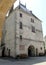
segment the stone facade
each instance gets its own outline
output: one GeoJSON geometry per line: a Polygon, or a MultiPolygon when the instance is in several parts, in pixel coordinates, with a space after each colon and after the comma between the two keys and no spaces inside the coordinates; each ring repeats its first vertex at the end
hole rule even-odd
{"type": "Polygon", "coordinates": [[[46,50],[46,35],[44,38],[45,48],[46,50]]]}
{"type": "Polygon", "coordinates": [[[35,56],[40,54],[38,53],[40,53],[44,54],[44,50],[43,41],[43,37],[42,28],[42,24],[41,20],[38,19],[31,11],[27,10],[27,8],[22,5],[18,6],[9,16],[6,20],[5,23],[5,31],[4,29],[5,33],[4,39],[5,47],[5,55],[15,57],[18,55],[23,54],[30,55],[28,56],[32,55],[33,56],[34,54],[35,56]],[[29,51],[29,49],[30,49],[30,50],[29,51]],[[31,52],[31,53],[30,54],[30,52],[31,52]]]}

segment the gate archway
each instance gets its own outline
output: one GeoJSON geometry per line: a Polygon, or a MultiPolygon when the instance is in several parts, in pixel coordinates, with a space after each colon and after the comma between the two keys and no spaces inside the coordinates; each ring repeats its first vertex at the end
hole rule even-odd
{"type": "Polygon", "coordinates": [[[31,56],[35,56],[35,47],[31,45],[31,46],[28,47],[28,56],[31,57],[31,56]]]}

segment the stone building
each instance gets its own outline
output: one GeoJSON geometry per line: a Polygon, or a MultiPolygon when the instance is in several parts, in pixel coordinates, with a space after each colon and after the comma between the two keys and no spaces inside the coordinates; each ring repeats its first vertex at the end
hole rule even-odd
{"type": "Polygon", "coordinates": [[[44,50],[46,56],[46,35],[44,38],[44,50]]]}
{"type": "Polygon", "coordinates": [[[5,22],[5,24],[3,36],[3,42],[5,45],[5,50],[2,51],[3,54],[4,52],[6,56],[10,56],[15,57],[18,55],[22,55],[33,56],[38,56],[40,54],[44,54],[44,48],[43,43],[43,39],[42,26],[42,21],[33,14],[32,11],[30,11],[26,8],[27,7],[21,4],[17,7],[16,8],[16,9],[11,12],[13,13],[10,13],[10,14],[7,18],[5,22]]]}
{"type": "Polygon", "coordinates": [[[45,48],[46,50],[46,35],[44,38],[45,48]]]}

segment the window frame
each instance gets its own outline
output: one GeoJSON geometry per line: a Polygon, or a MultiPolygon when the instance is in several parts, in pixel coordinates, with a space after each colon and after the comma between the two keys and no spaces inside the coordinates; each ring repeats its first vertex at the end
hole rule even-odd
{"type": "Polygon", "coordinates": [[[20,20],[20,29],[23,29],[22,22],[20,20]]]}
{"type": "Polygon", "coordinates": [[[22,35],[20,35],[20,40],[22,40],[22,35]]]}
{"type": "Polygon", "coordinates": [[[31,17],[31,22],[34,23],[34,19],[32,18],[31,17]]]}
{"type": "Polygon", "coordinates": [[[20,17],[22,18],[22,13],[20,13],[20,17]]]}
{"type": "Polygon", "coordinates": [[[32,32],[35,33],[35,28],[36,27],[32,26],[32,32]]]}

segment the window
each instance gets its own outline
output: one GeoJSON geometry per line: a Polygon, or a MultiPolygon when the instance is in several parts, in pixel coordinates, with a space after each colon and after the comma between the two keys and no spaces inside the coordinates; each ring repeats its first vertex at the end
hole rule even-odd
{"type": "Polygon", "coordinates": [[[36,27],[32,26],[32,32],[36,33],[35,32],[35,28],[36,27]]]}
{"type": "Polygon", "coordinates": [[[40,49],[42,50],[42,46],[40,49]]]}
{"type": "Polygon", "coordinates": [[[34,19],[31,18],[31,22],[35,23],[34,22],[34,19]]]}
{"type": "Polygon", "coordinates": [[[20,29],[22,29],[22,22],[20,22],[20,29]]]}
{"type": "Polygon", "coordinates": [[[20,13],[20,17],[22,17],[22,13],[20,13]]]}
{"type": "Polygon", "coordinates": [[[20,39],[22,40],[22,35],[20,35],[20,39]]]}

